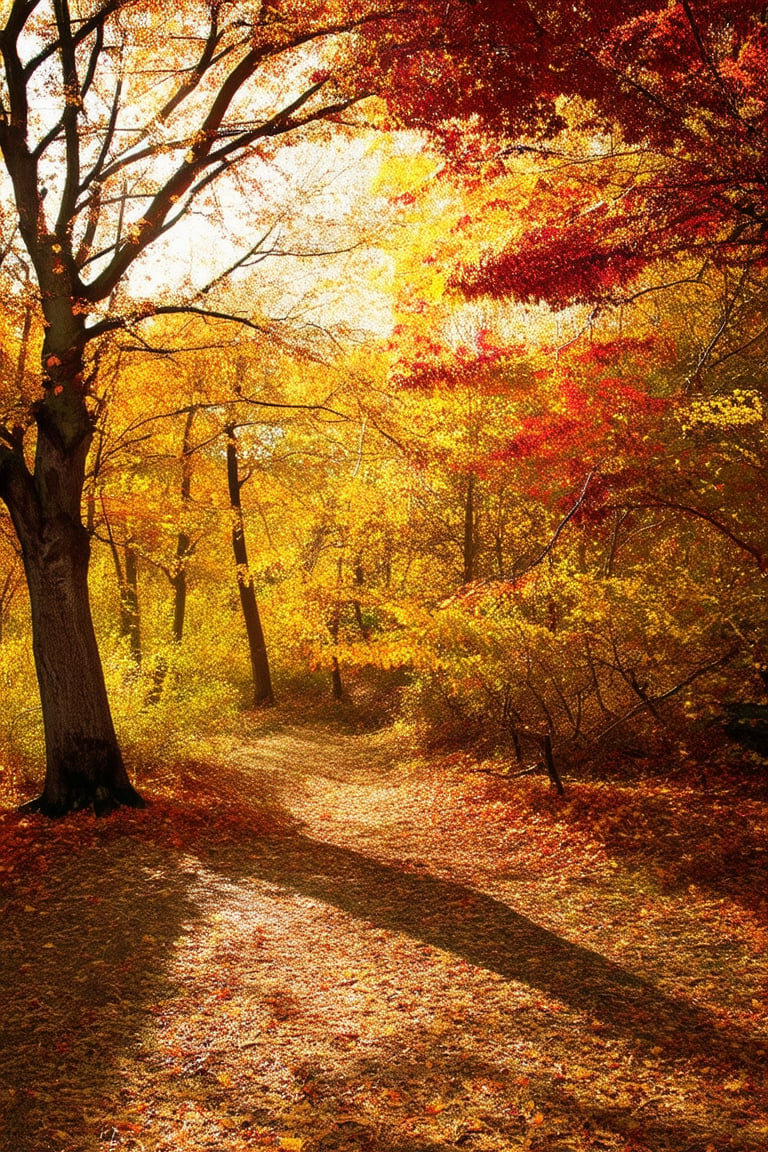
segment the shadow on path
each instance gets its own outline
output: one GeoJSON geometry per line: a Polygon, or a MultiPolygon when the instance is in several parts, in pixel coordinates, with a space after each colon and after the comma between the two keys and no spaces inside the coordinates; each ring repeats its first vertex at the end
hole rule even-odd
{"type": "MultiPolygon", "coordinates": [[[[0,986],[3,990],[0,1026],[0,1148],[15,1152],[40,1152],[65,1145],[80,1151],[107,1146],[111,1122],[121,1118],[121,1062],[141,1060],[142,1039],[156,1000],[175,994],[178,983],[168,975],[168,959],[180,937],[201,914],[190,890],[193,879],[179,865],[179,854],[163,846],[121,838],[108,845],[85,849],[49,874],[31,880],[24,890],[27,905],[9,901],[0,926],[0,986]]],[[[41,823],[40,839],[44,844],[47,828],[41,823]]]]}
{"type": "Polygon", "coordinates": [[[253,842],[249,860],[221,854],[213,866],[231,876],[251,875],[336,907],[379,928],[398,931],[460,957],[474,965],[538,989],[596,1018],[615,1032],[663,1047],[667,1056],[705,1058],[738,1065],[764,1060],[764,1048],[735,1029],[720,1029],[710,1012],[664,994],[650,983],[594,951],[560,937],[499,900],[460,883],[426,874],[415,874],[351,850],[299,835],[253,842]]]}

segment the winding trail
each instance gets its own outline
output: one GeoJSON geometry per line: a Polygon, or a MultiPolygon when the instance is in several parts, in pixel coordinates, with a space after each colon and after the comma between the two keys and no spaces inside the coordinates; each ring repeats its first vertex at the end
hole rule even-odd
{"type": "Polygon", "coordinates": [[[735,930],[712,893],[667,892],[608,856],[597,841],[569,829],[541,783],[530,784],[522,805],[506,785],[450,766],[411,762],[393,732],[348,735],[335,726],[284,722],[277,717],[249,742],[232,747],[216,766],[212,826],[188,837],[171,829],[168,840],[94,830],[92,842],[63,868],[52,869],[7,910],[5,930],[11,958],[5,974],[16,983],[7,1018],[11,1060],[1,1064],[8,1152],[86,1152],[103,1148],[241,1150],[258,1146],[321,1152],[509,1152],[513,1149],[636,1152],[757,1152],[768,1130],[756,1096],[766,1042],[754,1029],[758,958],[748,932],[735,930]],[[248,827],[248,813],[267,807],[278,814],[273,828],[248,827]]]}

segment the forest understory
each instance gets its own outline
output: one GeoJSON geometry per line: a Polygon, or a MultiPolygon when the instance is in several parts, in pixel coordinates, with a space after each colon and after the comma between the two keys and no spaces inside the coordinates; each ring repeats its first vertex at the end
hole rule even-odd
{"type": "Polygon", "coordinates": [[[308,1152],[511,1152],[520,1148],[553,1152],[758,1152],[766,1143],[764,994],[766,791],[756,778],[691,770],[621,783],[567,778],[561,799],[543,775],[510,780],[459,752],[416,756],[395,726],[374,732],[283,711],[255,716],[250,739],[222,739],[219,754],[176,775],[147,773],[138,783],[151,805],[101,820],[83,812],[53,823],[6,807],[0,819],[3,1013],[0,1147],[15,1152],[270,1148],[308,1152]]]}

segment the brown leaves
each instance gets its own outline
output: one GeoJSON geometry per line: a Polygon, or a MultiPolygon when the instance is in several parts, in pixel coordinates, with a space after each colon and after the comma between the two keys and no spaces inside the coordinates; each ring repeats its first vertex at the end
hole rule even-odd
{"type": "MultiPolygon", "coordinates": [[[[682,1133],[698,1132],[717,1149],[757,1147],[758,1078],[728,1055],[728,1029],[747,1012],[752,1029],[759,1023],[758,969],[751,967],[750,938],[733,902],[703,892],[661,893],[646,873],[608,867],[603,830],[584,840],[583,828],[634,811],[627,793],[574,785],[568,807],[550,805],[543,782],[511,791],[508,784],[467,782],[462,763],[398,767],[389,747],[358,736],[335,744],[304,729],[240,749],[243,791],[255,795],[257,779],[305,825],[305,833],[254,842],[232,803],[241,785],[219,767],[220,794],[194,793],[190,780],[175,799],[168,794],[146,813],[99,823],[88,817],[52,825],[5,816],[0,832],[30,859],[3,922],[10,959],[6,1024],[17,1055],[5,1065],[17,1095],[8,1096],[14,1149],[81,1148],[94,1139],[136,1152],[214,1147],[233,1152],[259,1147],[298,1152],[374,1152],[455,1145],[475,1152],[548,1151],[677,1152],[682,1133]],[[579,947],[664,991],[654,1020],[632,1015],[638,987],[592,979],[570,964],[579,947]],[[676,1049],[675,1023],[695,1000],[700,1022],[720,1007],[722,1029],[686,1037],[687,1049],[676,1049]],[[464,948],[471,933],[474,960],[435,940],[436,925],[461,925],[452,942],[464,948]],[[513,976],[501,974],[494,948],[531,957],[513,976]],[[52,828],[41,853],[24,837],[52,828]],[[514,941],[512,909],[528,926],[514,941]],[[22,1092],[34,1064],[35,1095],[22,1092]],[[171,835],[185,839],[184,852],[169,848],[171,835]],[[549,985],[558,980],[571,998],[557,996],[549,985]],[[492,924],[500,915],[507,930],[502,939],[492,924]],[[577,991],[589,1000],[584,1009],[572,1002],[577,991]],[[211,824],[202,823],[204,794],[211,824]]],[[[635,805],[656,791],[638,787],[635,805]]]]}

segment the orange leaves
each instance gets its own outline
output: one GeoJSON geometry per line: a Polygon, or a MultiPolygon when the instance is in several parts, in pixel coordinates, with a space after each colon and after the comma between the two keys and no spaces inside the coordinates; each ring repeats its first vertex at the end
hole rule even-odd
{"type": "MultiPolygon", "coordinates": [[[[78,813],[51,824],[42,817],[23,817],[14,812],[0,813],[0,846],[3,862],[0,872],[0,887],[33,882],[66,858],[112,843],[127,835],[179,851],[213,837],[222,842],[251,838],[255,834],[278,834],[287,827],[283,818],[276,812],[251,806],[241,798],[231,798],[231,804],[218,803],[212,813],[212,793],[204,781],[187,778],[186,782],[176,785],[170,797],[167,790],[152,798],[152,788],[147,789],[151,803],[147,810],[139,812],[123,809],[104,821],[90,814],[78,813]]],[[[83,898],[97,906],[103,902],[103,896],[91,893],[83,898]]]]}

